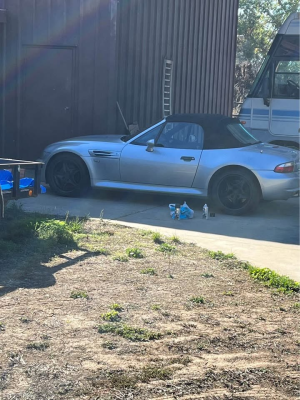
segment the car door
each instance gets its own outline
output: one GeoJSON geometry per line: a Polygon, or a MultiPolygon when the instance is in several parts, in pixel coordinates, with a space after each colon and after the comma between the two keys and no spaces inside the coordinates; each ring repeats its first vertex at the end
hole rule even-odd
{"type": "Polygon", "coordinates": [[[122,181],[127,182],[154,185],[182,187],[192,187],[195,175],[198,167],[202,152],[203,142],[203,130],[201,126],[197,124],[184,122],[167,122],[160,127],[156,127],[127,144],[122,151],[120,165],[122,181]],[[151,139],[155,139],[155,145],[152,151],[147,151],[147,142],[151,139]]]}

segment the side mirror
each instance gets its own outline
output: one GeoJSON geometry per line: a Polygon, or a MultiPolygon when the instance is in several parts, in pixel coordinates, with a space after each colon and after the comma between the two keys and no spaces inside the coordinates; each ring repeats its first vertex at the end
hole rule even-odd
{"type": "Polygon", "coordinates": [[[147,141],[147,146],[146,151],[151,152],[155,151],[154,150],[155,143],[154,139],[150,139],[152,140],[147,141]]]}

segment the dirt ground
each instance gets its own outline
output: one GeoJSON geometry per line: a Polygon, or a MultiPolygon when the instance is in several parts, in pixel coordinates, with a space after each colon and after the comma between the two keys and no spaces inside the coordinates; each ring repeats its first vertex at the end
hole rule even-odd
{"type": "Polygon", "coordinates": [[[25,241],[26,246],[10,253],[0,253],[0,400],[123,399],[204,399],[208,400],[251,399],[275,400],[298,399],[300,394],[299,321],[299,297],[295,294],[281,294],[253,280],[246,271],[238,267],[238,262],[230,259],[218,260],[212,259],[207,252],[192,244],[176,242],[176,238],[160,238],[150,233],[104,223],[100,220],[90,220],[85,223],[84,231],[76,235],[76,245],[54,245],[39,248],[36,242],[25,241]],[[107,314],[115,303],[116,314],[107,314]],[[140,256],[136,249],[141,251],[143,258],[133,258],[132,255],[140,256]],[[105,321],[104,318],[114,318],[118,321],[105,321]],[[132,336],[133,328],[138,328],[132,336]]]}

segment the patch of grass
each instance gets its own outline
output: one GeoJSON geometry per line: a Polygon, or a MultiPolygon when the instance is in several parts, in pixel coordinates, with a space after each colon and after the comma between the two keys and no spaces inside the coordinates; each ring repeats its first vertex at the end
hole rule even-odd
{"type": "Polygon", "coordinates": [[[296,302],[298,303],[294,303],[292,307],[294,308],[292,309],[300,310],[300,303],[296,302]]]}
{"type": "Polygon", "coordinates": [[[266,286],[274,288],[283,293],[300,292],[300,284],[292,279],[286,276],[282,276],[271,270],[267,268],[260,268],[254,267],[249,265],[248,270],[252,278],[262,283],[266,286]]]}
{"type": "Polygon", "coordinates": [[[222,293],[224,294],[222,295],[227,296],[234,296],[233,292],[231,291],[227,291],[222,293]]]}
{"type": "Polygon", "coordinates": [[[150,230],[140,230],[141,237],[142,236],[149,236],[153,234],[154,232],[150,230]]]}
{"type": "Polygon", "coordinates": [[[116,303],[115,303],[110,306],[111,310],[114,310],[120,312],[124,311],[124,309],[120,304],[116,303]]]}
{"type": "Polygon", "coordinates": [[[157,311],[161,310],[161,306],[158,304],[153,304],[151,307],[151,308],[153,311],[157,311]]]}
{"type": "Polygon", "coordinates": [[[143,269],[139,272],[142,274],[153,275],[151,276],[156,275],[157,275],[156,271],[154,270],[156,269],[150,268],[145,268],[147,269],[143,269]]]}
{"type": "Polygon", "coordinates": [[[60,244],[69,244],[74,243],[74,237],[72,233],[69,228],[69,225],[65,221],[55,220],[45,220],[47,221],[42,221],[36,224],[35,229],[37,235],[40,239],[49,240],[55,243],[60,244]]]}
{"type": "Polygon", "coordinates": [[[127,248],[126,250],[126,254],[129,256],[127,257],[139,259],[141,258],[144,258],[144,256],[141,250],[136,247],[132,248],[127,248]]]}
{"type": "Polygon", "coordinates": [[[98,332],[103,334],[108,333],[115,334],[124,338],[131,341],[144,341],[157,340],[161,338],[162,334],[155,332],[150,331],[146,329],[132,327],[128,325],[124,324],[114,324],[109,323],[103,324],[98,326],[98,332]]]}
{"type": "Polygon", "coordinates": [[[107,342],[104,342],[101,344],[102,348],[108,349],[109,350],[113,350],[117,348],[117,347],[116,343],[109,341],[105,341],[107,342]]]}
{"type": "Polygon", "coordinates": [[[209,273],[205,273],[200,275],[202,276],[200,277],[209,278],[214,278],[214,275],[209,273]]]}
{"type": "Polygon", "coordinates": [[[106,321],[113,322],[117,322],[121,320],[121,318],[118,311],[113,310],[111,311],[110,311],[101,315],[102,319],[106,321]]]}
{"type": "Polygon", "coordinates": [[[175,247],[170,245],[171,244],[166,243],[162,243],[157,249],[157,251],[159,251],[165,253],[175,253],[176,251],[175,247]]]}
{"type": "Polygon", "coordinates": [[[86,291],[83,291],[73,290],[71,293],[70,297],[74,299],[81,298],[85,299],[89,299],[89,297],[86,291]]]}
{"type": "Polygon", "coordinates": [[[102,255],[106,256],[110,254],[108,250],[104,248],[94,248],[93,252],[97,255],[102,255]]]}
{"type": "Polygon", "coordinates": [[[147,366],[143,368],[138,376],[138,381],[144,383],[148,383],[152,380],[168,380],[172,378],[172,372],[170,369],[161,367],[151,366],[147,366]]]}
{"type": "Polygon", "coordinates": [[[154,232],[152,235],[152,241],[153,239],[154,243],[159,244],[163,243],[163,241],[160,233],[158,232],[154,232]]]}
{"type": "Polygon", "coordinates": [[[77,217],[74,219],[72,219],[68,220],[68,214],[65,221],[65,222],[67,225],[69,231],[73,233],[82,233],[83,231],[83,223],[87,220],[85,219],[80,219],[77,217]]]}
{"type": "Polygon", "coordinates": [[[208,254],[210,258],[222,261],[225,260],[235,260],[236,258],[234,254],[232,253],[226,254],[221,251],[208,251],[208,254]]]}
{"type": "Polygon", "coordinates": [[[32,350],[45,351],[50,346],[49,343],[45,342],[30,342],[26,347],[27,349],[32,350]]]}
{"type": "Polygon", "coordinates": [[[195,296],[191,298],[188,300],[194,304],[203,304],[205,303],[205,299],[201,296],[195,296]]]}
{"type": "Polygon", "coordinates": [[[2,322],[0,322],[0,331],[5,331],[5,324],[2,322]]]}
{"type": "Polygon", "coordinates": [[[177,244],[181,243],[179,238],[175,235],[174,235],[170,237],[170,241],[176,244],[177,244]]]}
{"type": "Polygon", "coordinates": [[[111,385],[114,389],[122,390],[131,389],[135,388],[138,381],[138,379],[134,376],[124,373],[118,373],[116,374],[112,374],[109,376],[109,380],[111,385]]]}
{"type": "Polygon", "coordinates": [[[127,256],[122,254],[123,253],[117,253],[113,256],[113,260],[123,262],[128,262],[128,260],[129,260],[127,256]]]}

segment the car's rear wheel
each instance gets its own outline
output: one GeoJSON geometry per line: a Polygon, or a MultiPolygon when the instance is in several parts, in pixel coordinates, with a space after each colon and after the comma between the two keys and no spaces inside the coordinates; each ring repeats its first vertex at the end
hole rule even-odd
{"type": "Polygon", "coordinates": [[[90,185],[90,180],[87,168],[83,161],[78,156],[71,154],[62,154],[54,157],[48,165],[46,174],[48,183],[53,191],[60,196],[71,197],[76,197],[86,193],[90,185]]]}
{"type": "Polygon", "coordinates": [[[227,214],[236,215],[236,216],[248,213],[254,210],[260,202],[261,194],[259,185],[254,176],[248,171],[240,169],[226,170],[218,174],[215,178],[212,184],[212,188],[211,192],[213,200],[216,206],[227,214]]]}

